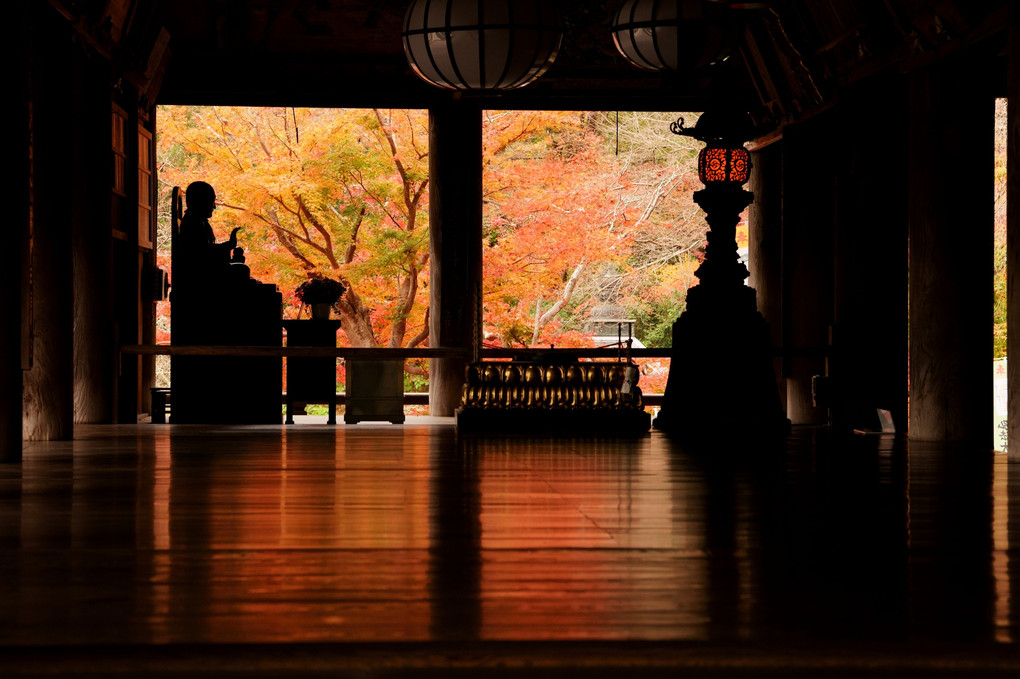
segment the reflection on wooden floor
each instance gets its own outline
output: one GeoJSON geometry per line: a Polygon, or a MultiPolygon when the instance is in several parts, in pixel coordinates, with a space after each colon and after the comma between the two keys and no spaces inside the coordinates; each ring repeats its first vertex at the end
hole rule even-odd
{"type": "MultiPolygon", "coordinates": [[[[31,666],[29,649],[202,647],[251,644],[398,643],[404,655],[435,648],[486,648],[489,659],[500,655],[489,642],[590,643],[587,663],[608,653],[642,667],[667,650],[713,649],[722,663],[734,649],[755,649],[773,659],[803,647],[830,659],[837,650],[864,643],[871,653],[927,670],[953,666],[944,648],[984,659],[973,668],[992,673],[1020,670],[1014,647],[1020,619],[1020,469],[981,451],[946,451],[879,436],[834,443],[821,431],[796,432],[782,455],[726,449],[686,452],[659,434],[621,439],[458,438],[452,426],[229,427],[137,425],[80,427],[75,442],[30,444],[21,465],[0,466],[0,649],[15,653],[0,670],[31,666]]],[[[574,646],[553,646],[531,658],[565,657],[574,646]]]]}

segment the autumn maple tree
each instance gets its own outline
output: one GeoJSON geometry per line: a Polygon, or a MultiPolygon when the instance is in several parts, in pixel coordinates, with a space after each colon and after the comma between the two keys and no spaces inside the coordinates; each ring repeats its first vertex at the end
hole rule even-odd
{"type": "Polygon", "coordinates": [[[298,308],[292,291],[311,275],[323,275],[340,280],[348,289],[337,306],[349,345],[360,347],[412,347],[427,341],[427,303],[422,292],[428,266],[427,193],[428,179],[427,112],[413,110],[214,107],[160,107],[160,181],[166,186],[185,185],[199,178],[214,185],[220,207],[211,221],[222,239],[233,227],[242,226],[240,237],[254,277],[279,285],[291,307],[298,308]]]}
{"type": "Polygon", "coordinates": [[[697,181],[693,160],[698,149],[688,140],[668,133],[670,114],[629,114],[620,128],[606,114],[582,112],[487,111],[484,120],[485,215],[484,292],[487,327],[493,340],[503,344],[591,343],[584,330],[587,316],[595,302],[610,300],[621,305],[647,326],[673,322],[690,284],[704,238],[705,223],[690,197],[697,181]]]}

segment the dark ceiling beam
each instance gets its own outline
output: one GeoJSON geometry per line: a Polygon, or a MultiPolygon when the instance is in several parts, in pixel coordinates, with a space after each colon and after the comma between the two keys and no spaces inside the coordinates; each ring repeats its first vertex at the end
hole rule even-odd
{"type": "MultiPolygon", "coordinates": [[[[748,14],[747,42],[727,73],[709,78],[669,78],[632,69],[614,51],[607,27],[619,0],[596,3],[567,0],[564,13],[567,25],[562,52],[547,74],[527,88],[498,95],[462,95],[484,108],[608,110],[698,110],[724,99],[750,109],[762,134],[813,116],[835,104],[844,88],[893,68],[905,73],[986,39],[1007,24],[1008,3],[1002,0],[988,2],[887,0],[871,3],[836,0],[826,3],[790,1],[748,14]]],[[[159,103],[191,104],[422,108],[449,101],[450,93],[429,88],[411,73],[400,46],[399,29],[403,3],[346,1],[337,11],[295,16],[283,0],[222,5],[180,0],[161,4],[160,22],[173,34],[169,49],[173,53],[158,98],[159,103]]]]}

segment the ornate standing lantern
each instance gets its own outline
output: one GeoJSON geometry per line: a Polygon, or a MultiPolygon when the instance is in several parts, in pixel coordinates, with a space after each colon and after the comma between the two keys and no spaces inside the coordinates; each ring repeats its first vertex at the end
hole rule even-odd
{"type": "Polygon", "coordinates": [[[750,177],[750,155],[743,145],[751,135],[750,123],[746,115],[720,111],[710,111],[701,116],[694,128],[687,128],[682,117],[670,125],[670,129],[673,134],[692,137],[706,143],[706,147],[699,153],[698,161],[699,179],[707,186],[720,183],[734,183],[739,186],[747,182],[750,177]]]}
{"type": "Polygon", "coordinates": [[[738,258],[735,232],[742,210],[753,201],[753,194],[741,188],[749,180],[751,165],[749,152],[742,145],[751,135],[751,124],[746,114],[723,111],[711,111],[703,114],[693,129],[685,127],[683,117],[671,124],[670,129],[675,134],[694,138],[706,143],[706,147],[700,151],[698,158],[699,179],[705,184],[705,189],[695,193],[694,200],[706,211],[706,219],[711,227],[705,261],[697,273],[702,282],[723,283],[741,285],[749,274],[738,258]]]}
{"type": "Polygon", "coordinates": [[[545,72],[554,61],[560,46],[562,35],[559,13],[555,4],[546,0],[414,0],[406,11],[402,34],[405,53],[409,63],[417,75],[434,86],[446,89],[468,91],[489,91],[519,88],[531,83],[545,72]]]}
{"type": "Polygon", "coordinates": [[[683,373],[670,371],[660,413],[654,423],[656,427],[691,439],[710,438],[719,431],[744,432],[764,445],[785,435],[788,425],[777,391],[771,356],[771,335],[768,324],[757,310],[756,291],[744,284],[749,272],[739,260],[735,235],[741,212],[753,201],[754,195],[742,187],[750,178],[751,162],[743,143],[752,136],[752,127],[746,114],[714,111],[703,114],[693,129],[686,128],[682,118],[670,126],[673,133],[695,138],[707,143],[699,155],[699,177],[706,187],[694,194],[694,200],[704,211],[710,228],[704,262],[695,273],[700,283],[687,291],[686,309],[673,325],[673,351],[676,356],[699,356],[699,361],[684,363],[683,373]]]}
{"type": "Polygon", "coordinates": [[[735,24],[731,20],[726,7],[718,3],[701,0],[627,0],[618,11],[611,27],[614,42],[619,52],[634,66],[648,71],[682,71],[711,66],[725,61],[731,53],[737,33],[735,24]]]}

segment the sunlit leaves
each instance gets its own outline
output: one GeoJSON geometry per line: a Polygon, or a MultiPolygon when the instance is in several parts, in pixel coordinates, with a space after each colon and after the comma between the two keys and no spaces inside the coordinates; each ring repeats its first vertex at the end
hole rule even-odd
{"type": "Polygon", "coordinates": [[[615,115],[589,112],[487,112],[484,122],[485,216],[483,231],[485,320],[489,342],[509,344],[592,343],[585,330],[592,307],[602,300],[627,306],[628,313],[655,327],[653,334],[663,335],[662,327],[671,323],[691,283],[706,226],[690,196],[699,186],[696,174],[697,143],[668,133],[672,114],[621,114],[621,151],[617,155],[615,115]],[[681,280],[672,274],[671,266],[688,272],[681,280]],[[675,300],[651,305],[648,299],[675,300]]]}
{"type": "MultiPolygon", "coordinates": [[[[401,111],[259,107],[161,107],[159,113],[161,181],[182,186],[200,178],[215,186],[220,207],[211,222],[221,240],[234,226],[241,226],[240,243],[247,248],[248,263],[257,279],[277,284],[289,301],[295,287],[313,273],[344,279],[350,288],[340,306],[348,339],[355,346],[370,346],[380,343],[401,347],[409,334],[417,336],[423,328],[426,300],[421,283],[427,279],[428,244],[427,217],[427,114],[423,111],[401,111]]],[[[299,313],[296,305],[287,314],[299,313]]]]}
{"type": "MultiPolygon", "coordinates": [[[[485,111],[483,129],[483,182],[484,333],[496,344],[591,343],[586,327],[592,307],[609,299],[639,321],[639,336],[663,338],[691,283],[704,240],[705,224],[690,195],[700,187],[693,164],[700,144],[667,132],[674,114],[621,113],[619,127],[614,113],[535,111],[485,111]]],[[[168,186],[203,179],[215,185],[221,204],[212,221],[220,240],[236,225],[255,277],[278,284],[287,300],[310,272],[343,278],[350,286],[342,313],[350,344],[399,346],[423,338],[427,301],[428,237],[428,129],[425,111],[207,107],[163,107],[159,114],[161,179],[168,186]]]]}

